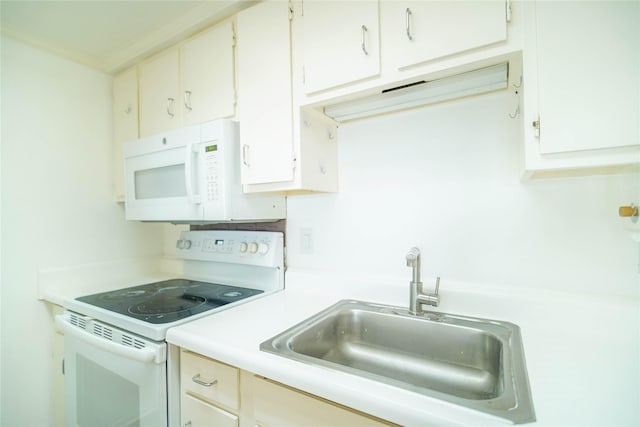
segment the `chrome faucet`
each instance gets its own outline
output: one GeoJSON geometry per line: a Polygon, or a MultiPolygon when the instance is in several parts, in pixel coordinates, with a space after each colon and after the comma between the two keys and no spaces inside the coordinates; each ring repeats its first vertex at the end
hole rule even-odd
{"type": "Polygon", "coordinates": [[[409,312],[414,315],[420,315],[424,314],[423,305],[439,306],[439,284],[440,278],[438,277],[436,281],[435,293],[424,293],[423,288],[423,284],[420,279],[421,257],[419,248],[413,246],[406,256],[406,263],[408,267],[412,267],[412,279],[410,283],[410,297],[409,312]]]}

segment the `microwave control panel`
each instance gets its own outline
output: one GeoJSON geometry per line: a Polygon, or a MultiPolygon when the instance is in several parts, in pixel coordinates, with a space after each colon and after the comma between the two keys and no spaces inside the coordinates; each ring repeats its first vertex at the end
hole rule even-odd
{"type": "Polygon", "coordinates": [[[219,181],[221,162],[218,144],[211,144],[204,147],[205,154],[204,155],[205,180],[206,190],[206,200],[210,202],[219,200],[221,195],[221,190],[219,181]]]}

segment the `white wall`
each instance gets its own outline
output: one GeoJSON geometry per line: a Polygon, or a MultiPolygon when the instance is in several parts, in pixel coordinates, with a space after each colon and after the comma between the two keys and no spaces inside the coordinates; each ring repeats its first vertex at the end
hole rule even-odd
{"type": "Polygon", "coordinates": [[[125,222],[123,208],[112,201],[111,176],[111,77],[93,70],[31,48],[7,38],[2,38],[2,247],[2,300],[1,315],[2,363],[0,425],[5,426],[51,426],[50,373],[59,366],[51,366],[51,323],[45,304],[37,299],[37,272],[43,270],[134,257],[160,254],[162,250],[162,226],[125,222]]]}
{"type": "Polygon", "coordinates": [[[538,287],[581,292],[637,296],[640,288],[639,247],[624,230],[632,223],[617,216],[618,205],[640,202],[640,176],[636,174],[558,179],[521,183],[521,119],[509,120],[513,100],[504,92],[345,125],[339,129],[339,193],[288,198],[288,262],[291,267],[321,269],[386,276],[408,287],[410,272],[405,263],[405,254],[414,244],[423,251],[423,273],[427,278],[440,274],[443,293],[449,280],[491,285],[538,287]],[[300,231],[303,227],[312,229],[313,253],[309,255],[300,252],[300,231]]]}

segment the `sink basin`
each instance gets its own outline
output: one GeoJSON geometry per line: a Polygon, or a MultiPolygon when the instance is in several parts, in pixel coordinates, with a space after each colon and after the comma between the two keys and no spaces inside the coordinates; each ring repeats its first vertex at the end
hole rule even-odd
{"type": "Polygon", "coordinates": [[[514,423],[530,422],[535,420],[525,363],[519,327],[513,323],[434,312],[426,312],[421,316],[410,315],[405,308],[348,300],[343,300],[261,344],[260,349],[301,362],[331,368],[385,383],[500,417],[514,423]]]}

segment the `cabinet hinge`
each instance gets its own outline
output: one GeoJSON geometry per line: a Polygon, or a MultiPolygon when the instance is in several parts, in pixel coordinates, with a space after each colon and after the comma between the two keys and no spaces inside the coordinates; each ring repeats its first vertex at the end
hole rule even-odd
{"type": "Polygon", "coordinates": [[[532,122],[532,126],[534,129],[534,136],[537,138],[541,137],[540,136],[540,119],[539,114],[536,119],[532,122]]]}
{"type": "Polygon", "coordinates": [[[293,4],[290,0],[288,3],[289,13],[289,21],[293,21],[294,15],[294,11],[293,4]]]}
{"type": "Polygon", "coordinates": [[[296,171],[295,170],[297,166],[297,156],[295,152],[292,152],[292,170],[296,171]]]}
{"type": "Polygon", "coordinates": [[[231,24],[232,36],[232,47],[234,48],[236,47],[237,37],[235,22],[231,24]]]}
{"type": "Polygon", "coordinates": [[[511,0],[505,0],[505,10],[506,22],[511,22],[512,12],[512,4],[511,0]]]}

